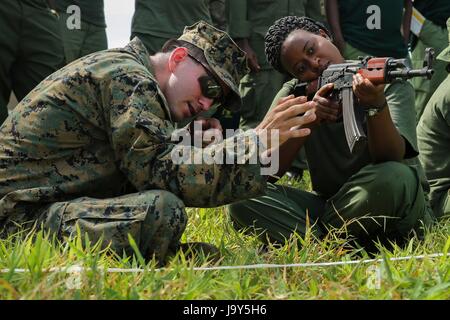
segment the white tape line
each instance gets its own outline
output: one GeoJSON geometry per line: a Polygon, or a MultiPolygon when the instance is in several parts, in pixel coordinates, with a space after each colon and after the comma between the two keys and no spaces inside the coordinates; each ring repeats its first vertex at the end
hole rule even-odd
{"type": "MultiPolygon", "coordinates": [[[[198,271],[232,270],[255,269],[286,268],[318,267],[323,267],[347,265],[364,264],[380,262],[385,261],[382,259],[369,259],[367,260],[355,260],[347,261],[327,262],[309,263],[287,264],[260,264],[248,265],[226,266],[204,267],[195,267],[191,270],[198,271]]],[[[115,273],[142,273],[148,271],[165,271],[170,269],[162,268],[153,270],[137,268],[126,269],[122,268],[108,268],[104,270],[101,268],[97,268],[100,272],[115,273]]],[[[75,265],[74,266],[53,268],[42,271],[46,273],[56,273],[60,272],[71,273],[79,273],[86,270],[91,270],[91,268],[85,268],[81,266],[75,265]]],[[[419,260],[427,258],[436,258],[446,256],[450,256],[450,253],[445,255],[441,253],[434,253],[436,254],[390,258],[389,261],[415,260],[419,260]]],[[[29,269],[1,269],[0,273],[24,273],[29,272],[29,269]]]]}

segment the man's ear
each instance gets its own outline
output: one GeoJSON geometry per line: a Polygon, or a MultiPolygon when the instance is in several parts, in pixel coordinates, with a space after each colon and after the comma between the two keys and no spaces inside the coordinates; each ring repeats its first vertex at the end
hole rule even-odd
{"type": "Polygon", "coordinates": [[[179,63],[183,61],[188,55],[188,49],[184,47],[176,47],[171,53],[169,59],[168,65],[170,72],[173,72],[179,63]]]}

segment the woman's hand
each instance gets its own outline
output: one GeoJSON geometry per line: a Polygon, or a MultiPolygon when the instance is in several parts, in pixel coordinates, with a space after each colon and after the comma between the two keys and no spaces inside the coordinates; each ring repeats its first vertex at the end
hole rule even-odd
{"type": "Polygon", "coordinates": [[[317,123],[326,122],[335,122],[341,114],[342,108],[339,104],[335,99],[330,98],[331,91],[333,90],[334,84],[330,83],[320,88],[316,93],[312,101],[314,104],[315,111],[317,118],[317,123]]]}
{"type": "Polygon", "coordinates": [[[381,108],[386,104],[386,99],[384,93],[384,84],[374,85],[369,79],[363,78],[361,74],[357,74],[353,76],[353,91],[355,95],[358,99],[359,104],[364,107],[381,108]]]}

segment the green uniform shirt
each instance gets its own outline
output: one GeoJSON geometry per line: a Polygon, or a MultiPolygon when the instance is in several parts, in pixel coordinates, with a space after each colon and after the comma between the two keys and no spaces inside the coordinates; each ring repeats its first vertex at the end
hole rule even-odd
{"type": "Polygon", "coordinates": [[[105,17],[104,12],[104,0],[56,0],[55,3],[58,11],[62,12],[67,13],[67,8],[72,5],[77,5],[81,10],[81,20],[94,25],[101,27],[106,27],[105,17]]]}
{"type": "Polygon", "coordinates": [[[430,184],[430,201],[433,208],[439,203],[450,188],[450,76],[447,77],[442,84],[441,84],[430,99],[426,107],[423,115],[417,127],[418,144],[420,152],[419,158],[424,168],[425,172],[430,184]]]}
{"type": "Polygon", "coordinates": [[[431,21],[435,24],[441,27],[446,28],[446,21],[450,15],[450,1],[446,0],[414,0],[414,7],[427,19],[431,21]]]}
{"type": "Polygon", "coordinates": [[[338,2],[340,22],[342,33],[345,40],[352,46],[371,55],[378,56],[389,56],[399,58],[404,58],[407,54],[407,49],[400,31],[401,30],[404,4],[402,0],[380,0],[376,1],[370,0],[342,0],[338,2]],[[376,25],[374,29],[369,29],[369,27],[373,28],[372,23],[378,20],[380,21],[379,30],[376,25]]]}
{"type": "MultiPolygon", "coordinates": [[[[252,47],[256,54],[261,68],[266,69],[272,69],[266,59],[264,49],[264,37],[268,29],[274,21],[285,16],[294,15],[294,16],[315,15],[320,14],[320,9],[312,11],[312,15],[305,9],[308,9],[307,2],[311,2],[304,0],[229,0],[229,33],[232,38],[248,38],[252,47]]],[[[320,7],[318,5],[309,7],[319,8],[320,7]]]]}
{"type": "Polygon", "coordinates": [[[47,1],[48,0],[20,0],[18,1],[28,5],[36,7],[49,7],[47,1]]]}
{"type": "MultiPolygon", "coordinates": [[[[172,161],[171,152],[175,146],[170,137],[174,129],[166,101],[154,77],[148,54],[140,40],[136,39],[124,48],[98,52],[84,57],[52,74],[37,86],[12,112],[0,128],[0,221],[15,209],[17,203],[40,205],[86,196],[103,199],[123,194],[124,186],[133,191],[160,189],[171,192],[180,198],[188,206],[215,206],[258,195],[265,188],[265,180],[260,174],[260,164],[223,165],[213,164],[176,164],[172,161]]],[[[250,132],[236,136],[239,140],[251,138],[252,143],[238,156],[245,160],[256,155],[256,136],[250,132]]],[[[209,147],[229,157],[237,156],[232,143],[226,149],[223,142],[209,147]]]]}
{"type": "MultiPolygon", "coordinates": [[[[334,195],[351,176],[356,173],[363,167],[371,163],[370,155],[367,147],[362,150],[359,154],[351,155],[346,141],[343,122],[337,122],[330,124],[322,124],[313,130],[309,138],[306,140],[305,147],[313,188],[319,195],[329,198],[334,195]]],[[[415,128],[414,97],[414,91],[411,85],[406,82],[402,81],[386,86],[385,93],[388,102],[389,108],[394,124],[404,138],[406,143],[406,153],[405,158],[411,158],[417,156],[417,142],[415,128]],[[397,93],[401,90],[401,94],[397,93]]],[[[280,98],[290,94],[298,82],[296,78],[285,84],[276,97],[272,106],[273,107],[280,98]]],[[[414,162],[413,167],[420,171],[422,168],[417,168],[418,164],[414,162]]],[[[426,181],[422,178],[422,182],[426,187],[426,181]]]]}
{"type": "Polygon", "coordinates": [[[149,34],[164,38],[176,38],[183,33],[184,26],[191,25],[200,20],[203,20],[212,24],[209,8],[209,0],[156,0],[135,0],[135,11],[132,22],[132,33],[140,33],[149,34]]]}

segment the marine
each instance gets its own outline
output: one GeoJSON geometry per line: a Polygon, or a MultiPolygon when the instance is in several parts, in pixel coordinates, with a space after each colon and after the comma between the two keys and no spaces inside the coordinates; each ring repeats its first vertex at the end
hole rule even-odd
{"type": "MultiPolygon", "coordinates": [[[[22,100],[0,128],[0,230],[3,235],[8,235],[22,227],[36,225],[54,233],[61,239],[72,236],[80,229],[82,235],[87,234],[92,242],[100,241],[103,247],[109,246],[118,253],[132,254],[129,235],[135,240],[143,256],[164,264],[169,253],[179,250],[180,239],[188,220],[185,207],[212,207],[257,195],[264,189],[266,178],[262,176],[260,163],[226,164],[178,164],[173,161],[171,152],[177,144],[171,138],[177,122],[207,110],[218,102],[233,110],[241,107],[238,85],[241,78],[248,70],[245,55],[226,33],[201,21],[187,28],[178,39],[172,39],[158,54],[150,55],[138,37],[132,40],[126,47],[93,53],[77,60],[47,77],[22,100]]],[[[312,114],[300,116],[311,108],[307,105],[292,104],[292,112],[286,112],[289,102],[268,115],[268,119],[258,130],[280,130],[280,143],[292,137],[308,134],[300,125],[314,120],[312,114]],[[286,123],[299,128],[293,131],[286,123]]],[[[260,133],[250,130],[233,138],[236,144],[248,140],[248,146],[240,156],[245,160],[253,158],[259,150],[260,133]]],[[[225,142],[210,145],[213,151],[224,153],[224,157],[236,157],[235,148],[225,148],[225,142]]],[[[221,129],[216,119],[203,119],[201,129],[221,129]]],[[[201,152],[194,148],[191,153],[201,152]]]]}

